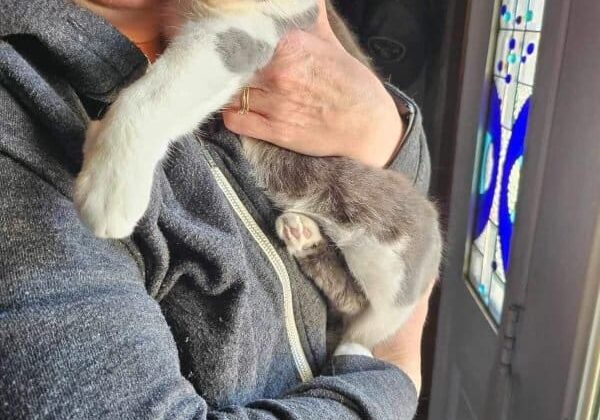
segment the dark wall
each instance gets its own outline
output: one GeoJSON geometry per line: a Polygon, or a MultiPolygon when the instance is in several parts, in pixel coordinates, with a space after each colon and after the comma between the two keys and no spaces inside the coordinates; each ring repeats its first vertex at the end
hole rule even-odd
{"type": "Polygon", "coordinates": [[[383,78],[390,81],[408,93],[422,106],[425,95],[425,82],[426,64],[431,52],[432,39],[437,35],[429,30],[427,2],[420,0],[337,0],[338,6],[357,34],[362,45],[373,59],[376,67],[383,78]]]}
{"type": "Polygon", "coordinates": [[[431,193],[440,204],[445,215],[454,151],[454,141],[450,134],[454,133],[464,42],[463,37],[468,0],[336,0],[338,8],[358,36],[360,42],[371,57],[382,79],[389,80],[416,100],[422,110],[432,159],[433,172],[431,193]]]}

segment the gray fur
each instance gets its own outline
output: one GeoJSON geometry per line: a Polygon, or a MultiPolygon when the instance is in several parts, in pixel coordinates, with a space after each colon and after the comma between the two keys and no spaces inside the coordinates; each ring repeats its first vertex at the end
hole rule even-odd
{"type": "MultiPolygon", "coordinates": [[[[420,220],[420,226],[418,225],[413,227],[412,237],[414,238],[407,248],[404,255],[405,267],[405,276],[409,279],[433,279],[437,277],[443,247],[437,219],[437,213],[434,215],[424,215],[420,220]]],[[[407,305],[419,299],[427,289],[430,284],[428,283],[415,284],[415,287],[404,290],[396,294],[396,300],[399,305],[407,305]]]]}
{"type": "MultiPolygon", "coordinates": [[[[302,270],[312,279],[328,298],[332,308],[346,319],[345,339],[359,342],[369,347],[386,338],[407,318],[415,304],[438,274],[441,257],[442,241],[436,208],[401,173],[369,167],[350,159],[335,157],[323,159],[302,155],[251,139],[243,139],[247,157],[254,167],[257,180],[282,211],[306,214],[317,221],[326,237],[310,255],[296,257],[302,270]],[[354,277],[346,261],[345,249],[352,249],[352,258],[375,258],[381,260],[370,262],[376,267],[395,267],[388,262],[370,252],[373,244],[383,250],[391,250],[401,268],[397,274],[384,272],[366,281],[377,281],[382,278],[396,278],[398,283],[391,285],[388,295],[392,297],[394,308],[377,301],[370,301],[368,291],[374,285],[364,284],[354,277]]],[[[346,49],[363,63],[369,65],[368,60],[337,14],[329,12],[329,19],[336,34],[346,49]]],[[[284,33],[295,26],[284,20],[275,20],[280,32],[284,33]]],[[[331,4],[327,2],[328,10],[333,11],[331,4]]],[[[311,20],[307,12],[305,21],[311,20]]]]}
{"type": "MultiPolygon", "coordinates": [[[[267,64],[273,53],[275,47],[260,40],[255,39],[247,33],[241,30],[234,28],[217,35],[216,47],[227,69],[235,73],[246,73],[262,67],[267,64]]],[[[279,38],[292,29],[309,29],[316,21],[318,14],[318,7],[314,6],[304,12],[290,18],[286,18],[275,16],[272,17],[279,38]]]]}
{"type": "Polygon", "coordinates": [[[350,30],[348,26],[336,10],[331,1],[327,0],[326,3],[326,8],[329,22],[332,29],[336,36],[347,51],[353,56],[368,67],[371,67],[371,60],[362,49],[356,40],[354,35],[350,30]]]}
{"type": "Polygon", "coordinates": [[[299,265],[304,273],[314,281],[328,299],[331,305],[332,309],[346,316],[352,316],[357,314],[366,306],[367,302],[366,297],[360,287],[350,273],[342,255],[333,243],[327,239],[319,243],[314,252],[303,258],[298,258],[299,265]]]}
{"type": "MultiPolygon", "coordinates": [[[[246,154],[255,169],[257,180],[265,189],[276,205],[286,212],[302,213],[310,216],[321,225],[323,233],[342,250],[334,254],[329,246],[321,247],[317,253],[303,258],[297,258],[303,271],[314,280],[331,302],[331,306],[344,314],[351,326],[357,313],[355,305],[359,305],[365,314],[357,317],[357,325],[370,326],[366,318],[373,317],[373,322],[407,316],[414,305],[438,274],[442,242],[435,207],[401,174],[394,171],[368,167],[358,162],[344,158],[316,158],[281,149],[267,143],[245,140],[246,154]],[[366,281],[378,281],[386,277],[395,277],[399,281],[388,291],[397,305],[397,313],[389,313],[389,318],[384,317],[387,309],[380,302],[370,301],[363,291],[374,285],[365,284],[353,277],[344,261],[335,261],[335,258],[347,258],[344,249],[352,248],[354,258],[364,250],[365,258],[374,258],[370,252],[374,243],[381,248],[393,250],[404,272],[385,272],[383,267],[390,265],[383,254],[369,263],[382,269],[377,278],[366,281]],[[397,244],[407,242],[404,249],[397,244]]],[[[363,331],[355,332],[349,337],[369,347],[379,340],[366,339],[363,331]]],[[[400,327],[402,321],[398,320],[395,324],[390,321],[390,328],[400,327]]],[[[385,330],[386,336],[394,331],[385,330]]]]}
{"type": "Polygon", "coordinates": [[[241,30],[233,28],[217,35],[216,49],[220,54],[227,69],[234,73],[246,73],[262,67],[267,64],[275,48],[263,41],[252,38],[249,34],[241,30]]]}

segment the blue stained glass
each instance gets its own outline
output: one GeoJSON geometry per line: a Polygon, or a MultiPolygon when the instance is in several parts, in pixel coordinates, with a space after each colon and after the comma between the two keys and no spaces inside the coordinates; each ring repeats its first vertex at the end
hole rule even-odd
{"type": "Polygon", "coordinates": [[[498,176],[501,139],[500,106],[500,100],[495,83],[492,87],[489,104],[490,114],[488,120],[488,125],[485,138],[484,154],[482,154],[481,171],[476,224],[474,231],[475,238],[480,236],[489,220],[496,189],[496,180],[498,176]]]}
{"type": "MultiPolygon", "coordinates": [[[[523,157],[528,120],[530,103],[530,99],[528,99],[522,109],[512,129],[512,135],[509,142],[503,167],[503,173],[501,181],[499,211],[499,234],[502,256],[503,267],[505,273],[508,272],[510,248],[512,237],[516,208],[515,210],[516,200],[510,200],[510,187],[511,175],[516,176],[513,171],[517,170],[520,171],[520,162],[523,157]]],[[[518,185],[511,186],[518,189],[518,185]]]]}
{"type": "Polygon", "coordinates": [[[500,9],[500,23],[496,37],[496,48],[489,53],[494,55],[494,74],[490,84],[489,98],[486,111],[487,115],[480,140],[480,157],[476,175],[475,210],[467,264],[469,281],[492,317],[498,324],[501,320],[507,277],[510,265],[510,252],[516,218],[521,169],[524,163],[531,99],[534,90],[536,69],[545,0],[504,0],[500,9]],[[515,15],[514,23],[509,23],[515,15]]]}

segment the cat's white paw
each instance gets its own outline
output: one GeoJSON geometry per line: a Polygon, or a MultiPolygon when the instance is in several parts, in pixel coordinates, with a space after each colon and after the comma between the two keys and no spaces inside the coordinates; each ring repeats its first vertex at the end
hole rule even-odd
{"type": "Polygon", "coordinates": [[[293,255],[300,258],[308,256],[312,254],[323,240],[319,227],[312,219],[307,216],[301,214],[288,212],[281,215],[276,221],[276,230],[278,235],[286,244],[288,251],[293,255]]]}
{"type": "Polygon", "coordinates": [[[153,168],[148,166],[142,159],[132,156],[122,149],[128,143],[132,145],[131,139],[114,136],[114,131],[110,133],[98,130],[90,130],[87,136],[94,135],[98,132],[99,138],[88,137],[85,148],[86,152],[83,167],[75,182],[74,200],[81,219],[92,231],[99,238],[123,238],[130,235],[145,212],[149,202],[152,184],[153,168]]]}
{"type": "Polygon", "coordinates": [[[92,231],[99,238],[125,238],[132,233],[139,219],[143,216],[149,199],[137,189],[125,182],[102,182],[103,177],[96,177],[92,175],[81,174],[76,181],[76,196],[75,203],[81,219],[92,231]],[[114,191],[122,191],[117,193],[114,191]]]}
{"type": "Polygon", "coordinates": [[[150,192],[150,188],[141,187],[138,180],[133,181],[122,174],[109,174],[107,170],[100,169],[96,170],[93,163],[86,171],[81,173],[76,180],[75,193],[75,203],[81,219],[92,231],[99,238],[123,238],[129,236],[133,231],[139,219],[143,216],[148,204],[150,192]]]}

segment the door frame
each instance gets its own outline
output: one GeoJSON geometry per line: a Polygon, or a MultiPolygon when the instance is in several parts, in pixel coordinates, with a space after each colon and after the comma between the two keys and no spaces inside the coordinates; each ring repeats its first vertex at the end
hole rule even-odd
{"type": "MultiPolygon", "coordinates": [[[[598,216],[599,182],[593,183],[594,167],[600,174],[600,156],[596,155],[600,141],[600,86],[599,59],[593,56],[593,50],[600,51],[600,26],[590,23],[600,21],[600,4],[595,0],[548,0],[546,7],[538,63],[535,92],[532,101],[525,163],[521,179],[521,188],[503,314],[508,314],[508,308],[525,309],[512,316],[503,316],[498,335],[495,367],[489,380],[490,386],[485,419],[572,419],[575,415],[589,340],[592,312],[585,290],[598,290],[600,279],[588,274],[597,272],[598,260],[592,258],[594,236],[600,228],[598,216]],[[565,223],[565,216],[576,215],[576,223],[565,223]],[[599,117],[590,119],[588,112],[595,112],[599,117]],[[569,133],[577,133],[564,145],[569,133]],[[573,97],[572,89],[578,89],[579,95],[573,97]],[[561,249],[560,258],[556,258],[556,248],[561,249]],[[565,273],[571,274],[569,281],[565,282],[565,273]],[[577,200],[577,192],[585,198],[577,200]],[[552,330],[555,334],[539,334],[552,330]]],[[[497,8],[494,2],[470,0],[467,23],[459,106],[448,232],[448,252],[442,276],[442,293],[434,369],[431,413],[430,420],[443,419],[449,408],[444,396],[450,388],[450,335],[453,324],[454,289],[458,280],[469,287],[464,275],[465,256],[473,213],[474,174],[478,151],[477,132],[485,115],[488,94],[486,72],[492,25],[497,8]]]]}
{"type": "Polygon", "coordinates": [[[515,281],[508,291],[513,301],[525,308],[522,318],[515,327],[516,338],[512,374],[508,418],[516,420],[536,418],[545,419],[574,419],[576,413],[596,302],[600,285],[597,238],[600,233],[600,39],[600,3],[596,0],[549,0],[547,7],[538,64],[536,86],[537,92],[554,92],[552,96],[533,95],[530,134],[537,141],[528,143],[529,152],[523,174],[523,183],[511,262],[511,274],[528,281],[515,281]]]}
{"type": "MultiPolygon", "coordinates": [[[[453,162],[447,230],[447,242],[444,263],[441,273],[441,294],[431,396],[430,420],[444,419],[453,410],[446,396],[453,385],[451,371],[450,346],[454,312],[452,308],[457,300],[455,283],[460,282],[471,292],[464,275],[464,266],[467,249],[467,242],[474,213],[474,194],[476,159],[478,150],[477,133],[486,117],[486,110],[488,102],[488,85],[492,79],[487,77],[490,68],[488,55],[497,9],[495,2],[475,0],[468,0],[464,42],[457,49],[456,53],[462,56],[462,70],[459,81],[459,99],[457,108],[451,107],[445,111],[456,120],[456,133],[449,133],[449,137],[455,137],[455,150],[453,162]]],[[[480,306],[478,299],[473,300],[480,306]]]]}

